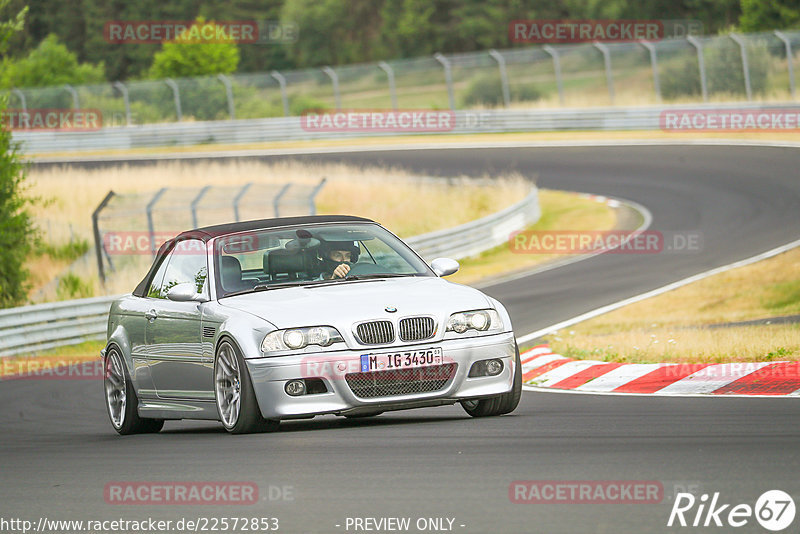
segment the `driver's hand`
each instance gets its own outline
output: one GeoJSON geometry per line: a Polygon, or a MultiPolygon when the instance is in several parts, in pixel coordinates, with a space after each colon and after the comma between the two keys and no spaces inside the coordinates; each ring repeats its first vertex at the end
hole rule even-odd
{"type": "Polygon", "coordinates": [[[345,278],[350,270],[350,266],[344,263],[336,267],[336,268],[333,272],[332,278],[345,278]]]}

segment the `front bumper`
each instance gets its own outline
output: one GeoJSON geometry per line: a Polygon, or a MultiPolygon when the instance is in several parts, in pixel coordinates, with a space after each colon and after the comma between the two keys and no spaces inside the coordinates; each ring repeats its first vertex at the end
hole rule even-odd
{"type": "Polygon", "coordinates": [[[499,334],[394,346],[365,348],[359,351],[351,350],[249,359],[246,362],[262,415],[268,419],[292,419],[324,414],[348,415],[455,403],[464,399],[488,397],[508,392],[512,389],[515,363],[515,339],[512,331],[499,334]],[[362,398],[355,395],[345,379],[346,373],[359,373],[360,355],[422,349],[441,346],[444,361],[457,364],[454,374],[444,386],[436,391],[370,398],[362,398]],[[327,389],[326,393],[289,396],[284,388],[287,381],[301,378],[321,378],[327,389]],[[467,377],[473,362],[497,357],[503,361],[503,370],[497,376],[467,377]]]}

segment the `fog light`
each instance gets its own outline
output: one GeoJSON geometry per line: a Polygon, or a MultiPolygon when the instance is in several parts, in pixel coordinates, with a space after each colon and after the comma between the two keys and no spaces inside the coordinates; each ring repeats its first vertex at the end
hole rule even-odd
{"type": "Polygon", "coordinates": [[[306,394],[306,383],[302,380],[292,380],[286,383],[285,388],[286,393],[291,396],[300,396],[306,394]]]}
{"type": "Polygon", "coordinates": [[[495,376],[501,373],[503,369],[503,364],[501,360],[497,359],[493,359],[486,362],[486,371],[487,375],[491,376],[495,376]]]}

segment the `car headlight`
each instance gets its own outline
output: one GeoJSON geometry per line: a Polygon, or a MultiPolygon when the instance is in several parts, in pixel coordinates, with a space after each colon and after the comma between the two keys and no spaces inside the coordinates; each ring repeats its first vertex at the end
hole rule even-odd
{"type": "Polygon", "coordinates": [[[328,326],[315,326],[313,327],[298,328],[279,330],[273,331],[266,335],[261,346],[262,352],[273,352],[302,349],[309,345],[315,345],[326,347],[338,342],[343,342],[343,338],[335,328],[328,326]]]}
{"type": "Polygon", "coordinates": [[[499,331],[503,329],[503,323],[497,311],[492,309],[453,313],[450,317],[447,323],[446,330],[455,332],[461,334],[469,330],[486,331],[499,331]]]}

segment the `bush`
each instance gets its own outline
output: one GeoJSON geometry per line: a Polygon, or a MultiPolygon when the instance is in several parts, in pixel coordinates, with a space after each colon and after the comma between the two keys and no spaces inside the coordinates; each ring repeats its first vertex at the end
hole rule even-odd
{"type": "MultiPolygon", "coordinates": [[[[730,42],[708,47],[705,51],[705,59],[709,92],[724,92],[738,94],[746,94],[740,47],[729,38],[730,42]]],[[[763,93],[766,88],[770,58],[768,50],[764,43],[747,43],[745,47],[747,55],[751,86],[753,93],[763,93]]]]}
{"type": "Polygon", "coordinates": [[[329,108],[330,107],[323,102],[311,97],[301,94],[289,95],[289,102],[290,114],[293,116],[299,116],[306,112],[315,111],[320,112],[329,108]]]}
{"type": "MultiPolygon", "coordinates": [[[[235,72],[239,64],[240,54],[237,44],[233,42],[181,42],[179,37],[175,42],[168,42],[163,44],[162,50],[156,53],[150,71],[150,77],[154,79],[161,79],[175,77],[190,77],[221,74],[227,74],[235,72]]],[[[201,17],[196,20],[197,28],[203,28],[207,26],[217,27],[213,21],[205,22],[201,17]]],[[[188,30],[181,35],[191,35],[188,30]]]]}
{"type": "MultiPolygon", "coordinates": [[[[15,61],[8,58],[4,59],[0,65],[0,87],[6,88],[19,87],[63,86],[65,84],[77,85],[99,83],[104,80],[104,67],[102,63],[95,65],[87,63],[79,63],[76,55],[68,50],[64,44],[60,43],[56,35],[51,34],[24,58],[15,61]]],[[[62,91],[66,108],[72,101],[70,95],[62,91]]],[[[30,108],[40,105],[35,102],[28,102],[30,108]]],[[[47,103],[51,107],[57,106],[47,103]]]]}
{"type": "MultiPolygon", "coordinates": [[[[25,168],[19,156],[16,145],[11,142],[11,133],[0,126],[0,307],[9,307],[18,305],[25,301],[27,294],[27,272],[24,263],[37,235],[32,219],[26,208],[31,201],[22,191],[25,174],[25,168]]],[[[11,21],[0,21],[0,53],[4,53],[7,40],[13,33],[21,29],[27,8],[25,8],[11,21]]],[[[0,95],[0,114],[6,109],[7,99],[0,95]]],[[[0,0],[0,10],[8,4],[8,0],[0,0]]]]}
{"type": "MultiPolygon", "coordinates": [[[[499,74],[479,76],[472,80],[466,91],[461,99],[461,107],[471,107],[477,105],[492,107],[500,106],[504,105],[501,80],[499,74]]],[[[541,98],[541,93],[534,86],[528,85],[518,87],[514,87],[510,88],[510,96],[511,100],[522,101],[532,101],[541,98]]]]}
{"type": "MultiPolygon", "coordinates": [[[[11,307],[22,304],[26,300],[28,288],[27,283],[28,273],[24,265],[36,236],[36,231],[31,217],[26,208],[32,201],[24,195],[23,188],[25,169],[17,151],[17,147],[11,142],[10,132],[0,128],[0,267],[0,307],[11,307]]],[[[6,108],[5,99],[0,97],[0,113],[6,108]]]]}
{"type": "Polygon", "coordinates": [[[85,281],[78,276],[71,273],[67,273],[60,278],[58,282],[57,293],[58,300],[66,300],[78,298],[88,298],[94,296],[94,291],[91,283],[85,281]]]}
{"type": "MultiPolygon", "coordinates": [[[[719,92],[744,95],[746,93],[739,45],[732,41],[728,43],[719,41],[704,48],[704,59],[709,94],[719,92]]],[[[695,53],[664,62],[660,72],[660,79],[662,95],[666,100],[688,96],[700,96],[702,91],[698,65],[695,53]]],[[[751,85],[754,94],[764,92],[767,85],[770,60],[769,51],[764,43],[748,43],[746,47],[751,85]]]]}
{"type": "Polygon", "coordinates": [[[662,95],[666,99],[674,99],[686,96],[695,96],[701,94],[701,84],[696,56],[683,57],[665,62],[660,69],[659,77],[662,95]]]}

